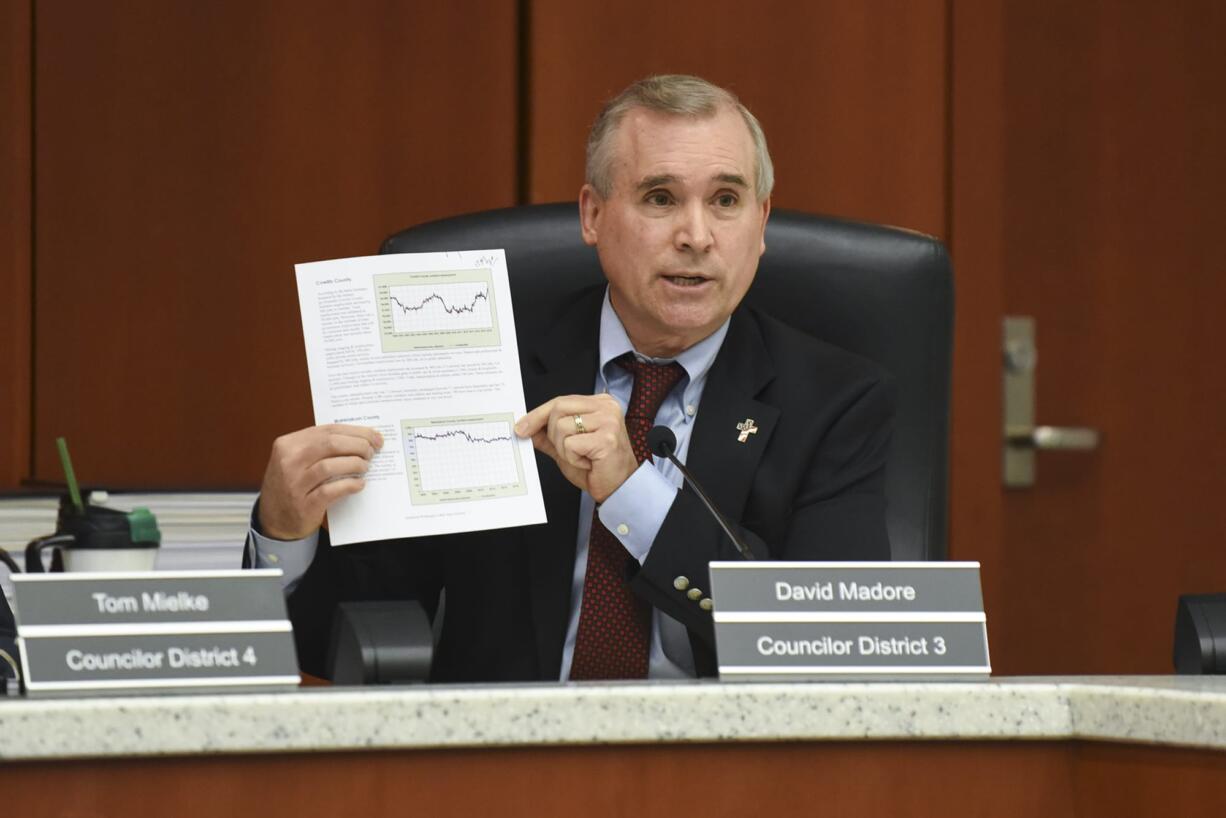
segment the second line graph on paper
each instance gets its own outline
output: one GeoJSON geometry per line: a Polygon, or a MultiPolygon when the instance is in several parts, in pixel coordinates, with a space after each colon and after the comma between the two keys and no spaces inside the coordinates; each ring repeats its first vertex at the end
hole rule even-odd
{"type": "Polygon", "coordinates": [[[512,430],[512,414],[405,420],[401,422],[411,499],[414,505],[487,499],[523,494],[526,490],[519,453],[520,445],[512,430]]]}

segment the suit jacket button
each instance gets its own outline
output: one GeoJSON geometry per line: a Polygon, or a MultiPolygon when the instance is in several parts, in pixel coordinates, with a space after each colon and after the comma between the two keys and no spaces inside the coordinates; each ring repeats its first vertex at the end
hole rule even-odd
{"type": "Polygon", "coordinates": [[[688,577],[683,576],[677,576],[673,581],[673,587],[679,591],[683,591],[687,589],[689,585],[688,577]]]}
{"type": "Polygon", "coordinates": [[[709,611],[713,610],[713,601],[709,598],[703,598],[699,603],[700,608],[705,611],[709,611]]]}
{"type": "Polygon", "coordinates": [[[696,587],[688,590],[687,597],[691,600],[697,601],[704,595],[701,589],[696,587]]]}

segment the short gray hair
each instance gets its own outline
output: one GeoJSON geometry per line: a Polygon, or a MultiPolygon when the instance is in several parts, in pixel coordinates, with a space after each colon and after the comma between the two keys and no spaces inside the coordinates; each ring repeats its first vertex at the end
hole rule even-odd
{"type": "Polygon", "coordinates": [[[750,132],[755,152],[755,195],[762,201],[773,191],[774,172],[764,133],[758,120],[733,93],[698,77],[687,75],[654,75],[636,82],[624,90],[605,105],[590,130],[586,150],[586,181],[603,197],[607,198],[612,190],[611,167],[613,160],[613,141],[618,127],[626,114],[633,109],[643,109],[675,115],[702,118],[714,116],[725,106],[740,114],[750,132]]]}

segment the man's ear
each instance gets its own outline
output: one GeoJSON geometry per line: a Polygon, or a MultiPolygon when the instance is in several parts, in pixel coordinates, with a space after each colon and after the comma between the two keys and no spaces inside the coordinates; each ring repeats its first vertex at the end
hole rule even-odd
{"type": "Polygon", "coordinates": [[[761,205],[762,209],[762,224],[761,229],[762,233],[760,243],[760,256],[766,251],[765,236],[766,225],[771,211],[771,197],[768,195],[761,205]]]}
{"type": "Polygon", "coordinates": [[[604,200],[590,184],[584,184],[579,194],[579,205],[581,225],[581,232],[583,240],[588,246],[596,246],[598,233],[598,223],[604,207],[604,200]]]}

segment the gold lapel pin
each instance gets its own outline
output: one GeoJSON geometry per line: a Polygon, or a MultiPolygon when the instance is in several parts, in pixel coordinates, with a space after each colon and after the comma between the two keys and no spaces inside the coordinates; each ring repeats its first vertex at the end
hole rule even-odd
{"type": "Polygon", "coordinates": [[[737,440],[740,443],[747,443],[749,435],[757,433],[759,429],[752,418],[746,418],[743,422],[737,423],[736,427],[739,433],[737,440]]]}

